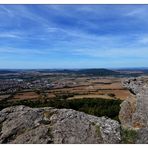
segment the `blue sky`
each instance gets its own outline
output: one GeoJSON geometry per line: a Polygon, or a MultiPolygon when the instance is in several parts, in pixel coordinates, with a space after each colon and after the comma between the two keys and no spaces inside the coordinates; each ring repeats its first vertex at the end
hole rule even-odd
{"type": "Polygon", "coordinates": [[[148,67],[148,5],[0,5],[0,68],[100,68],[137,67],[148,67]]]}

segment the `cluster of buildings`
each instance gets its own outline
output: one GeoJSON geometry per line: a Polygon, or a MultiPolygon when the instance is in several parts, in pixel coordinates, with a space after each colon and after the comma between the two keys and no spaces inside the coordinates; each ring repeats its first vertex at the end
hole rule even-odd
{"type": "Polygon", "coordinates": [[[0,94],[8,94],[13,93],[19,90],[24,89],[28,89],[29,87],[27,84],[27,83],[20,79],[8,79],[4,80],[0,80],[0,94]]]}
{"type": "Polygon", "coordinates": [[[66,81],[61,81],[52,83],[52,87],[55,88],[59,88],[72,87],[77,86],[77,83],[76,82],[72,82],[68,81],[64,80],[66,81]]]}
{"type": "Polygon", "coordinates": [[[41,79],[31,80],[15,79],[6,79],[0,80],[0,95],[5,94],[10,94],[14,93],[18,91],[25,90],[35,90],[39,89],[38,90],[42,89],[42,90],[54,88],[61,88],[68,87],[72,87],[77,85],[77,83],[73,81],[64,79],[61,80],[55,79],[54,80],[49,78],[39,78],[41,79]]]}

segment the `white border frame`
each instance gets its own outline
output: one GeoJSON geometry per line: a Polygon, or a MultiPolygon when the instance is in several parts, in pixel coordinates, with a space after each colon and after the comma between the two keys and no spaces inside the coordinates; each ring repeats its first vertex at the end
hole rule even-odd
{"type": "Polygon", "coordinates": [[[99,0],[0,0],[0,4],[148,4],[148,0],[101,0],[103,1],[99,0]]]}

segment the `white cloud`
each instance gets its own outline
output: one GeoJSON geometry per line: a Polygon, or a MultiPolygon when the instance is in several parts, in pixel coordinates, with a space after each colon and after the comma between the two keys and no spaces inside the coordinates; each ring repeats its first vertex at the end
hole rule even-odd
{"type": "Polygon", "coordinates": [[[132,10],[125,14],[127,16],[136,16],[145,12],[145,9],[141,8],[140,9],[136,8],[137,9],[132,10]]]}
{"type": "Polygon", "coordinates": [[[0,38],[21,38],[20,34],[13,32],[1,32],[0,34],[0,38]]]}
{"type": "Polygon", "coordinates": [[[142,35],[144,36],[140,36],[138,40],[139,43],[143,44],[147,44],[148,46],[148,35],[142,35]]]}
{"type": "Polygon", "coordinates": [[[130,49],[126,48],[110,49],[102,49],[96,48],[98,49],[75,49],[71,51],[72,54],[77,55],[81,55],[85,56],[84,55],[92,57],[96,57],[107,58],[105,59],[110,58],[108,59],[113,58],[119,58],[119,57],[123,59],[124,58],[147,58],[148,52],[148,48],[141,48],[137,49],[135,48],[131,49],[130,47],[130,49]]]}
{"type": "Polygon", "coordinates": [[[15,54],[15,55],[19,54],[17,55],[28,55],[32,54],[36,55],[37,53],[37,55],[42,54],[47,54],[47,52],[43,50],[37,49],[31,49],[17,48],[4,47],[2,48],[1,46],[0,50],[0,54],[3,53],[15,54]]]}

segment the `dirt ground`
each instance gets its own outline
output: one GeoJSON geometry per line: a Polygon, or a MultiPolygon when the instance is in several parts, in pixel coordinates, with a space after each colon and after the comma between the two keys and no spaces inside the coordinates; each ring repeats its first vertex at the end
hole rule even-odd
{"type": "Polygon", "coordinates": [[[106,99],[114,99],[114,97],[111,97],[107,95],[75,95],[77,96],[67,98],[67,100],[77,99],[81,99],[90,98],[91,99],[95,98],[98,99],[96,98],[101,99],[99,98],[106,99]]]}
{"type": "Polygon", "coordinates": [[[93,79],[87,77],[85,78],[79,78],[74,81],[79,81],[79,85],[73,87],[65,88],[59,88],[48,90],[47,89],[45,93],[37,94],[37,93],[32,91],[30,92],[25,92],[17,93],[14,97],[13,99],[18,100],[29,100],[40,99],[45,98],[45,97],[49,99],[54,98],[59,95],[73,95],[67,98],[69,99],[88,98],[96,98],[113,99],[117,99],[124,100],[132,94],[126,89],[122,87],[121,80],[123,79],[110,77],[105,78],[93,79]]]}
{"type": "Polygon", "coordinates": [[[0,95],[0,101],[8,98],[10,95],[0,95]]]}
{"type": "Polygon", "coordinates": [[[33,92],[24,92],[20,93],[17,93],[13,98],[16,100],[32,100],[40,97],[39,96],[37,93],[33,92]]]}
{"type": "Polygon", "coordinates": [[[90,98],[90,95],[95,95],[96,98],[100,97],[100,94],[102,98],[107,98],[105,97],[111,95],[109,94],[114,94],[115,97],[108,97],[108,99],[116,98],[117,99],[124,100],[131,95],[130,91],[124,88],[123,87],[121,83],[121,79],[113,78],[102,78],[104,79],[92,80],[91,80],[86,83],[85,81],[85,85],[81,86],[79,86],[71,88],[63,88],[59,89],[49,90],[50,93],[59,94],[74,94],[74,97],[72,98],[76,98],[80,97],[81,98],[84,94],[86,98],[87,97],[90,98]],[[80,96],[81,94],[82,96],[80,96]]]}

